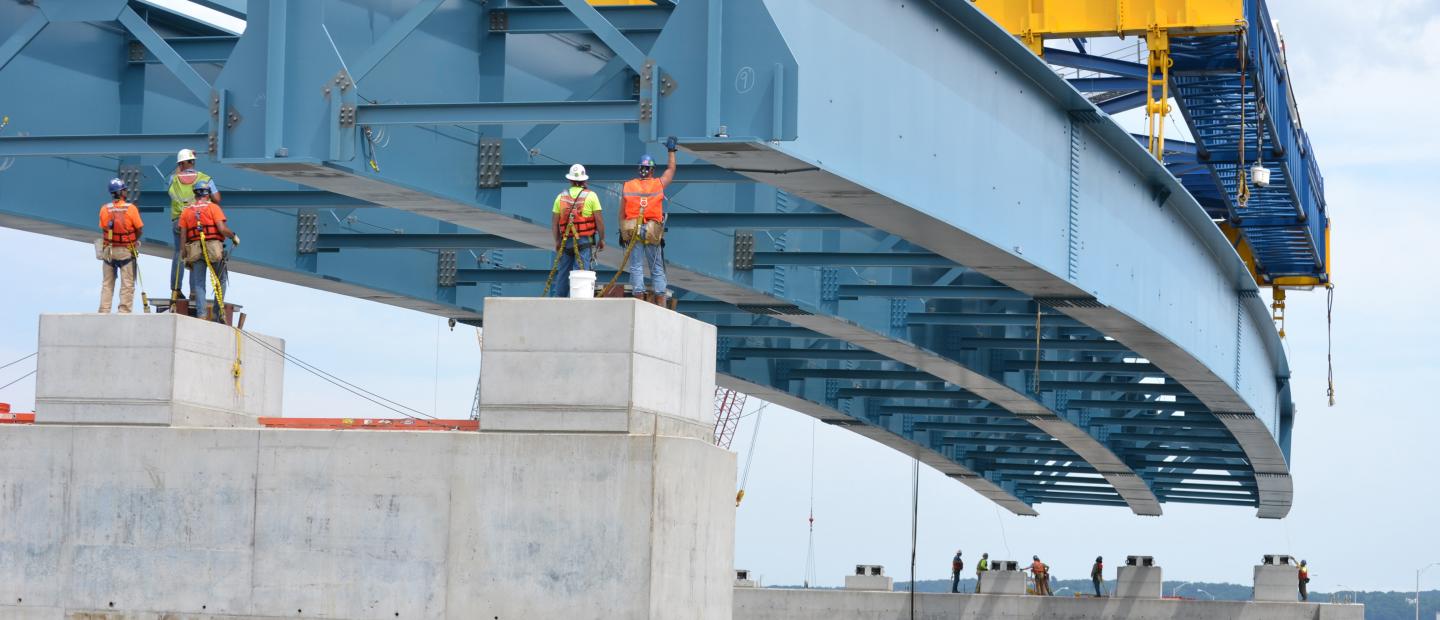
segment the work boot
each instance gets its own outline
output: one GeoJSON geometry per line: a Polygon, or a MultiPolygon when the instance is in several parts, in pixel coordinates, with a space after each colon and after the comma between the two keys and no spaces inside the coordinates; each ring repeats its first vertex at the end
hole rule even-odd
{"type": "Polygon", "coordinates": [[[663,308],[669,308],[668,295],[664,293],[655,293],[652,298],[652,303],[663,308]]]}

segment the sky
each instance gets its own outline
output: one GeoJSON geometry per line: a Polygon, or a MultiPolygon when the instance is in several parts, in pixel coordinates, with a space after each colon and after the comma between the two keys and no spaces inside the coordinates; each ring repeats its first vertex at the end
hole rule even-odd
{"type": "MultiPolygon", "coordinates": [[[[1326,407],[1326,313],[1324,292],[1290,294],[1287,335],[1298,414],[1293,441],[1294,507],[1287,520],[1258,520],[1252,509],[1166,504],[1164,517],[1137,517],[1123,509],[1040,504],[1041,517],[1013,517],[954,481],[921,467],[917,575],[921,579],[948,578],[950,555],[962,548],[970,566],[982,551],[997,559],[1042,556],[1060,578],[1084,578],[1095,555],[1104,555],[1112,566],[1129,554],[1155,556],[1169,580],[1251,582],[1251,567],[1265,553],[1290,553],[1311,562],[1313,591],[1413,589],[1416,568],[1440,560],[1440,495],[1429,456],[1440,430],[1440,410],[1423,393],[1440,368],[1431,350],[1438,334],[1432,316],[1440,297],[1426,270],[1440,264],[1440,209],[1435,208],[1440,131],[1422,107],[1440,98],[1440,4],[1431,0],[1269,0],[1285,38],[1300,110],[1322,167],[1333,224],[1334,350],[1337,405],[1326,407]]],[[[807,518],[813,504],[816,583],[834,587],[856,563],[883,564],[898,581],[910,577],[911,460],[843,429],[815,423],[807,417],[773,405],[743,419],[734,446],[742,469],[750,458],[746,500],[737,512],[736,565],[756,572],[766,584],[799,584],[805,577],[808,545],[807,518]]],[[[234,274],[234,297],[251,311],[247,328],[285,338],[290,354],[409,406],[443,417],[468,416],[481,362],[474,329],[462,326],[450,331],[443,318],[234,274]]],[[[0,365],[34,351],[39,313],[93,311],[98,298],[99,270],[89,245],[0,228],[0,365]]],[[[292,367],[287,369],[284,409],[289,416],[384,415],[382,411],[292,367]]],[[[33,406],[33,377],[0,391],[0,399],[25,412],[33,406]]],[[[145,256],[141,275],[159,281],[168,263],[145,256]]],[[[34,360],[0,370],[0,386],[32,369],[34,360]]],[[[1426,574],[1424,588],[1440,588],[1439,567],[1426,574]]],[[[1143,133],[1140,119],[1121,117],[1127,128],[1143,133]]]]}

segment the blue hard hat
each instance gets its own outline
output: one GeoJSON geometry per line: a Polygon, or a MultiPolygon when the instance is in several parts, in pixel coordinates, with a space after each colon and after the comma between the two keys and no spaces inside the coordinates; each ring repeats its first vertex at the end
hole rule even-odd
{"type": "Polygon", "coordinates": [[[639,167],[654,167],[655,165],[653,158],[649,154],[643,155],[639,163],[639,167]]]}
{"type": "Polygon", "coordinates": [[[211,189],[209,185],[205,183],[194,183],[192,190],[195,195],[211,195],[211,189]]]}
{"type": "Polygon", "coordinates": [[[108,190],[111,194],[120,193],[126,191],[127,187],[125,182],[118,178],[112,178],[108,183],[108,190]]]}

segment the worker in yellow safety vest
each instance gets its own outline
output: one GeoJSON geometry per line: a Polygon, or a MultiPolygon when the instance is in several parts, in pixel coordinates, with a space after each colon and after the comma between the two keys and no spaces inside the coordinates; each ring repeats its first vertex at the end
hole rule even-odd
{"type": "Polygon", "coordinates": [[[632,293],[634,297],[664,306],[668,304],[668,292],[663,254],[663,236],[665,227],[664,190],[673,181],[676,170],[677,139],[672,136],[665,143],[668,153],[667,169],[659,178],[655,178],[655,164],[650,155],[644,155],[639,163],[639,176],[624,183],[622,191],[623,209],[620,239],[622,246],[628,249],[629,257],[626,269],[630,275],[632,293]],[[651,290],[647,293],[645,281],[648,263],[651,290]]]}
{"type": "Polygon", "coordinates": [[[588,188],[587,182],[589,178],[585,167],[578,163],[571,166],[566,176],[571,185],[557,196],[552,205],[552,235],[557,253],[551,277],[554,295],[558,297],[570,297],[569,273],[573,270],[594,270],[594,255],[605,248],[604,239],[605,230],[601,203],[596,193],[588,188]]]}
{"type": "Polygon", "coordinates": [[[203,172],[195,169],[196,153],[190,149],[181,149],[177,154],[176,168],[170,177],[167,189],[171,202],[170,215],[173,237],[173,247],[170,283],[173,301],[180,298],[184,280],[184,263],[181,259],[181,252],[185,241],[183,232],[178,225],[178,221],[184,209],[195,202],[195,187],[207,188],[210,202],[219,205],[221,197],[212,178],[203,172]]]}
{"type": "Polygon", "coordinates": [[[1298,584],[1299,594],[1302,601],[1308,601],[1308,584],[1310,580],[1308,566],[1306,561],[1302,560],[1299,565],[1298,574],[1298,584]]]}

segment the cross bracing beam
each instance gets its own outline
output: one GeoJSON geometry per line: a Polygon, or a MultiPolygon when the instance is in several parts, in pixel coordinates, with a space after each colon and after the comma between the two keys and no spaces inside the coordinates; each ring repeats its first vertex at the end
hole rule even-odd
{"type": "MultiPolygon", "coordinates": [[[[223,209],[248,208],[312,208],[337,209],[380,208],[375,203],[337,194],[307,190],[230,190],[221,186],[223,209]]],[[[142,190],[138,202],[143,208],[164,206],[166,210],[170,199],[167,190],[142,190]]]]}
{"type": "Polygon", "coordinates": [[[862,380],[895,381],[935,381],[934,377],[928,373],[914,370],[861,369],[825,368],[798,368],[785,371],[785,376],[794,379],[839,379],[862,380]]]}
{"type": "Polygon", "coordinates": [[[178,134],[81,135],[0,136],[0,157],[63,157],[86,156],[154,155],[166,154],[172,156],[180,149],[204,146],[206,138],[205,134],[177,133],[178,134]]]}
{"type": "Polygon", "coordinates": [[[889,359],[872,351],[857,349],[790,349],[747,347],[736,347],[728,350],[729,357],[734,359],[759,358],[784,359],[809,359],[824,360],[833,359],[862,361],[869,360],[880,360],[889,359]]]}
{"type": "MultiPolygon", "coordinates": [[[[163,41],[187,64],[222,64],[229,58],[239,38],[232,36],[187,36],[185,37],[165,37],[163,41]]],[[[147,49],[141,47],[139,53],[130,54],[129,62],[140,64],[158,64],[162,62],[160,58],[147,49]]]]}
{"type": "MultiPolygon", "coordinates": [[[[913,325],[1011,326],[1034,327],[1036,320],[1035,314],[995,313],[965,313],[922,312],[909,314],[908,322],[913,325]]],[[[1046,327],[1064,326],[1069,327],[1084,327],[1081,323],[1071,318],[1060,315],[1046,315],[1042,321],[1046,327]]],[[[1062,368],[1050,368],[1042,367],[1042,370],[1058,370],[1062,368]]],[[[1033,369],[1034,365],[1032,361],[1025,369],[1033,369]]],[[[1053,365],[1061,362],[1052,362],[1053,365]]]]}
{"type": "MultiPolygon", "coordinates": [[[[1040,361],[1039,366],[1041,371],[1075,372],[1088,373],[1103,373],[1121,376],[1160,376],[1165,373],[1151,363],[1079,361],[1040,361]]],[[[1033,370],[1036,366],[1035,361],[1016,360],[1008,360],[1002,363],[1007,370],[1033,370]]],[[[1044,320],[1046,324],[1066,324],[1048,317],[1044,320]]],[[[1024,317],[1032,320],[1029,324],[1033,325],[1033,317],[1024,317]]],[[[1021,317],[1025,315],[1004,315],[1021,317]]]]}
{"type": "Polygon", "coordinates": [[[1047,380],[1043,382],[1044,389],[1099,392],[1117,392],[1162,395],[1189,395],[1188,391],[1184,386],[1171,384],[1139,382],[1064,381],[1047,380]]]}
{"type": "MultiPolygon", "coordinates": [[[[566,8],[561,6],[511,6],[492,12],[490,31],[508,34],[547,34],[560,33],[589,34],[591,30],[566,8]]],[[[660,32],[671,13],[673,6],[596,6],[597,12],[617,30],[623,33],[633,33],[660,32]]]]}
{"type": "Polygon", "coordinates": [[[755,252],[754,257],[754,266],[761,267],[783,265],[820,265],[844,267],[921,267],[954,266],[948,259],[930,253],[900,252],[879,253],[843,252],[755,252]]]}
{"type": "Polygon", "coordinates": [[[1145,64],[1113,58],[1074,52],[1066,50],[1047,48],[1043,59],[1051,65],[1067,67],[1138,80],[1144,80],[1147,76],[1147,69],[1145,64]]]}
{"type": "Polygon", "coordinates": [[[362,125],[425,125],[552,124],[632,124],[640,122],[640,107],[636,101],[626,100],[605,101],[549,101],[404,104],[366,104],[358,106],[356,122],[362,125]]]}
{"type": "Polygon", "coordinates": [[[1023,301],[1031,298],[1021,292],[1007,287],[993,286],[944,286],[922,285],[885,285],[849,284],[839,286],[838,293],[839,298],[879,297],[943,299],[997,300],[996,301],[1010,300],[1023,301]]]}
{"type": "Polygon", "coordinates": [[[530,247],[497,235],[480,234],[426,234],[350,233],[328,234],[318,234],[317,247],[321,251],[348,249],[520,249],[530,247]]]}

